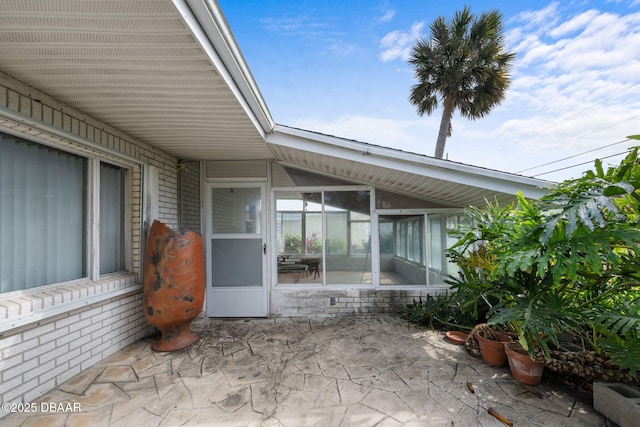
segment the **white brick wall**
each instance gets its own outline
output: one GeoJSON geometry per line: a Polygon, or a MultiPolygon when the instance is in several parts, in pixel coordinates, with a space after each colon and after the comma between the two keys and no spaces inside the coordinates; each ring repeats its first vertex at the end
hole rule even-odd
{"type": "Polygon", "coordinates": [[[131,216],[131,273],[113,276],[95,281],[86,280],[60,286],[54,285],[6,294],[0,294],[0,402],[30,402],[87,368],[151,332],[154,328],[145,321],[142,309],[142,296],[137,273],[141,270],[144,257],[142,253],[144,234],[141,222],[143,194],[141,164],[155,166],[159,173],[160,188],[158,218],[172,228],[178,228],[176,158],[126,134],[5,75],[0,72],[0,132],[16,134],[25,139],[49,143],[58,148],[106,160],[119,160],[131,165],[132,187],[130,204],[131,216]]]}
{"type": "Polygon", "coordinates": [[[198,161],[190,161],[182,164],[182,169],[179,174],[179,202],[180,206],[179,210],[180,230],[187,229],[198,233],[202,233],[201,224],[200,200],[201,196],[200,181],[200,165],[198,161]]]}
{"type": "Polygon", "coordinates": [[[55,387],[94,364],[141,338],[153,332],[154,328],[144,320],[141,289],[139,288],[116,299],[108,300],[28,328],[0,337],[0,401],[5,402],[31,402],[42,394],[55,387]]]}
{"type": "Polygon", "coordinates": [[[425,298],[429,295],[433,296],[446,291],[444,288],[440,289],[435,288],[419,290],[367,289],[354,289],[350,290],[332,289],[296,289],[276,288],[271,290],[271,307],[270,312],[272,317],[345,317],[349,316],[364,317],[373,317],[385,314],[394,314],[405,307],[415,299],[425,298]],[[330,304],[330,297],[335,297],[335,304],[330,304]]]}

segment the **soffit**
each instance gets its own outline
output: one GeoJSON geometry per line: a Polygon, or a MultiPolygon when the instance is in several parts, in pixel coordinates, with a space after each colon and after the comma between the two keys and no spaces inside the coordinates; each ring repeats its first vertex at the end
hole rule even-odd
{"type": "Polygon", "coordinates": [[[45,93],[134,137],[180,158],[190,159],[211,158],[222,159],[267,158],[272,157],[264,140],[264,128],[243,99],[233,80],[208,43],[211,37],[204,25],[213,23],[184,18],[186,11],[178,11],[171,0],[76,0],[5,0],[0,3],[0,70],[10,76],[45,93]]]}
{"type": "Polygon", "coordinates": [[[552,183],[544,181],[429,157],[300,130],[277,126],[275,132],[267,135],[267,141],[277,161],[284,165],[354,182],[373,186],[396,193],[408,195],[455,208],[462,208],[470,206],[485,206],[487,201],[497,201],[501,204],[514,202],[517,191],[522,191],[525,197],[538,198],[545,194],[552,183]]]}

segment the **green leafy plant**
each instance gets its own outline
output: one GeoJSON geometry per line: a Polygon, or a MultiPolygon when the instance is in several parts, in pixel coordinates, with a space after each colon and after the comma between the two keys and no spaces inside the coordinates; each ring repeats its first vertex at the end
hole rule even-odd
{"type": "Polygon", "coordinates": [[[302,254],[302,239],[300,233],[287,233],[284,238],[284,249],[283,253],[288,254],[302,254]]]}
{"type": "Polygon", "coordinates": [[[599,325],[604,337],[602,341],[601,347],[621,368],[630,370],[630,374],[635,377],[638,369],[640,369],[639,363],[640,359],[640,303],[636,301],[635,304],[627,302],[615,309],[597,315],[595,323],[599,325]]]}
{"type": "Polygon", "coordinates": [[[538,349],[548,358],[551,346],[558,346],[560,336],[567,333],[578,335],[594,350],[606,352],[620,367],[629,369],[633,376],[640,367],[640,326],[637,302],[640,298],[639,268],[640,244],[640,164],[637,148],[633,148],[619,165],[605,170],[601,162],[596,161],[594,170],[585,172],[581,178],[562,182],[539,200],[532,201],[517,193],[516,205],[504,207],[489,203],[486,209],[470,209],[466,212],[471,224],[457,231],[458,242],[447,254],[462,268],[460,277],[449,282],[457,293],[476,300],[463,306],[471,308],[480,301],[488,304],[488,323],[504,325],[518,334],[521,343],[533,358],[538,349]],[[477,261],[478,250],[482,251],[483,263],[477,261]]]}
{"type": "Polygon", "coordinates": [[[447,293],[434,296],[428,295],[425,299],[420,298],[416,301],[415,299],[409,304],[399,313],[401,317],[413,323],[435,329],[449,329],[453,328],[470,331],[477,322],[478,319],[473,317],[469,312],[461,309],[457,296],[447,293]]]}

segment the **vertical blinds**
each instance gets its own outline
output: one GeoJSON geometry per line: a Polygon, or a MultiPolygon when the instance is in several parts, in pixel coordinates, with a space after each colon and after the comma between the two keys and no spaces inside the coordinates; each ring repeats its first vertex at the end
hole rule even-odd
{"type": "Polygon", "coordinates": [[[0,133],[0,292],[7,292],[85,277],[86,273],[86,213],[87,159],[49,147],[34,143],[12,136],[0,133]]]}

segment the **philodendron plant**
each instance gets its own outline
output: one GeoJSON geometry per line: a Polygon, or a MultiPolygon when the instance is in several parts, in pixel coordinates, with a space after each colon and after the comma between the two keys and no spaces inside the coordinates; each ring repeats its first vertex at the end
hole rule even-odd
{"type": "Polygon", "coordinates": [[[585,172],[581,178],[565,181],[552,188],[547,195],[536,201],[527,200],[522,194],[517,194],[517,204],[504,208],[490,202],[485,209],[467,209],[470,225],[457,231],[458,242],[448,254],[461,268],[460,276],[449,281],[469,310],[481,301],[491,305],[488,322],[505,326],[517,333],[520,342],[533,359],[538,349],[548,358],[551,344],[557,346],[560,335],[568,332],[579,336],[593,350],[606,352],[620,368],[628,368],[634,377],[640,366],[640,185],[640,162],[636,146],[618,166],[604,170],[601,161],[596,161],[594,170],[585,172]]]}

